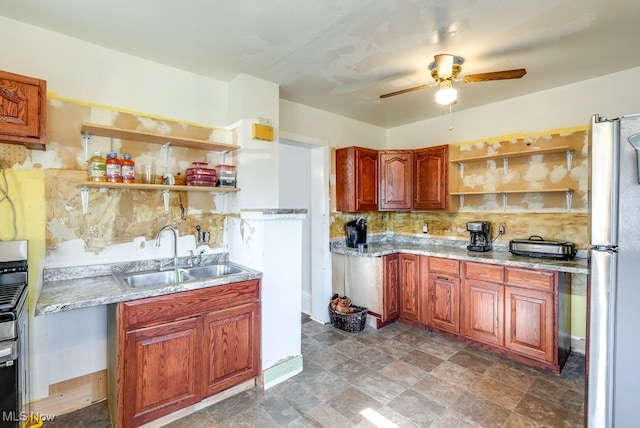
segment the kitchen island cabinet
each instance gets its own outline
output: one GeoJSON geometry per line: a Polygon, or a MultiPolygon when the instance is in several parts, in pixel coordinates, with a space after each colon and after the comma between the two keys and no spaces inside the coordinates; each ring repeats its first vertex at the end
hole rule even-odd
{"type": "Polygon", "coordinates": [[[109,316],[109,400],[112,422],[115,427],[136,427],[198,402],[207,397],[257,377],[260,371],[260,280],[252,280],[136,300],[110,305],[109,316]]]}

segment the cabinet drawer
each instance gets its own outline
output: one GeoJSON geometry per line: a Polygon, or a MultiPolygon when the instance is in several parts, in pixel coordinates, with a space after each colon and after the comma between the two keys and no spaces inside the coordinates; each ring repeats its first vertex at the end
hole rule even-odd
{"type": "Polygon", "coordinates": [[[259,280],[251,280],[223,285],[147,298],[120,303],[118,309],[121,328],[126,329],[136,328],[147,325],[151,325],[199,315],[207,312],[257,300],[259,299],[259,280]]]}
{"type": "Polygon", "coordinates": [[[554,291],[554,287],[557,277],[557,272],[540,270],[525,269],[519,268],[507,267],[505,270],[505,283],[509,285],[514,285],[534,289],[542,290],[550,292],[554,291]]]}
{"type": "Polygon", "coordinates": [[[464,268],[464,276],[467,278],[500,283],[504,282],[504,267],[502,266],[482,263],[467,262],[463,262],[464,268]]]}
{"type": "Polygon", "coordinates": [[[429,272],[432,272],[448,274],[454,276],[459,276],[459,267],[460,263],[458,260],[442,258],[433,257],[429,257],[429,272]]]}

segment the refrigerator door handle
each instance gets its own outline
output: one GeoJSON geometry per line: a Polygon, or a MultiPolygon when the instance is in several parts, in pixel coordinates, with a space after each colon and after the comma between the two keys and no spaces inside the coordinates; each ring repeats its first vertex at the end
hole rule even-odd
{"type": "Polygon", "coordinates": [[[614,341],[614,328],[617,261],[617,254],[614,250],[602,249],[591,249],[588,304],[587,373],[587,428],[606,427],[612,427],[613,391],[613,372],[612,368],[614,341]]]}
{"type": "Polygon", "coordinates": [[[636,175],[638,183],[640,184],[640,133],[636,133],[628,137],[628,142],[632,145],[636,152],[636,175]]]}
{"type": "Polygon", "coordinates": [[[591,147],[589,151],[590,161],[589,194],[590,228],[590,242],[592,246],[601,246],[606,247],[618,245],[618,224],[619,164],[620,142],[620,125],[618,120],[600,120],[596,115],[592,119],[590,136],[591,140],[591,147]]]}

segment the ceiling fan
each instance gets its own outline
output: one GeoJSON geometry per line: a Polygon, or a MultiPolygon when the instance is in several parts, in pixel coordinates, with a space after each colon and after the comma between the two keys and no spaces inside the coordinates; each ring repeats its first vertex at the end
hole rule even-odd
{"type": "Polygon", "coordinates": [[[435,83],[405,89],[381,95],[380,98],[386,98],[406,93],[425,89],[439,84],[440,88],[436,94],[436,102],[444,106],[449,106],[457,102],[457,91],[453,86],[453,82],[473,83],[477,82],[498,80],[515,79],[523,77],[526,73],[526,69],[516,69],[466,75],[461,78],[458,78],[464,58],[448,54],[440,54],[434,56],[434,61],[428,66],[435,83]]]}

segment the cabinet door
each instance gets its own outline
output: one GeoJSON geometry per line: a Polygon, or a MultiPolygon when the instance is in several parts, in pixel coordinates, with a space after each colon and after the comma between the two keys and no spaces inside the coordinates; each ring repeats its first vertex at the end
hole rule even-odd
{"type": "Polygon", "coordinates": [[[257,302],[217,311],[204,316],[204,347],[203,352],[205,365],[203,374],[204,388],[204,396],[209,396],[257,376],[260,370],[260,306],[257,302]]]}
{"type": "Polygon", "coordinates": [[[555,358],[554,345],[554,332],[555,328],[554,301],[553,294],[540,291],[516,287],[505,286],[505,347],[519,353],[536,359],[553,363],[555,358]]]}
{"type": "Polygon", "coordinates": [[[420,256],[409,254],[399,254],[399,278],[400,304],[399,311],[400,317],[410,320],[419,321],[420,309],[420,297],[419,292],[420,270],[419,260],[420,256]]]}
{"type": "Polygon", "coordinates": [[[410,210],[412,206],[413,166],[413,155],[411,151],[381,151],[379,154],[380,192],[379,203],[379,210],[410,210]]]}
{"type": "Polygon", "coordinates": [[[430,272],[427,279],[428,289],[428,301],[427,324],[436,327],[456,333],[460,332],[459,300],[460,298],[460,279],[456,277],[430,272]]]}
{"type": "Polygon", "coordinates": [[[46,81],[16,74],[0,71],[0,141],[22,143],[31,148],[44,149],[46,141],[46,81]]]}
{"type": "Polygon", "coordinates": [[[396,254],[383,256],[383,270],[384,280],[383,287],[383,310],[381,316],[381,321],[384,322],[395,319],[399,316],[399,301],[398,294],[399,280],[398,276],[399,270],[399,257],[397,253],[396,254]]]}
{"type": "Polygon", "coordinates": [[[462,318],[461,333],[470,338],[487,343],[499,346],[504,346],[504,285],[500,284],[470,279],[465,279],[463,283],[462,318]]]}
{"type": "Polygon", "coordinates": [[[123,391],[121,403],[124,409],[124,427],[138,426],[200,401],[202,397],[201,381],[202,355],[202,317],[195,317],[184,320],[129,331],[125,333],[123,375],[121,379],[123,391]]]}
{"type": "Polygon", "coordinates": [[[378,154],[377,150],[358,147],[349,147],[336,150],[336,210],[349,212],[368,211],[374,211],[378,209],[378,154]]]}
{"type": "Polygon", "coordinates": [[[413,191],[414,200],[413,203],[413,209],[424,210],[448,210],[448,145],[439,146],[416,150],[414,152],[414,163],[413,177],[414,182],[413,191]]]}

